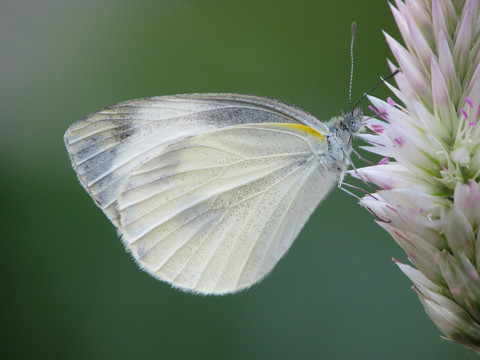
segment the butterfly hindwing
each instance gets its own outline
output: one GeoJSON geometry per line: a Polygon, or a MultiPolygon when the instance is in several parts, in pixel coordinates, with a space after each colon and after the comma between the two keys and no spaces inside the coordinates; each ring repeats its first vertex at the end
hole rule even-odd
{"type": "Polygon", "coordinates": [[[169,147],[167,151],[145,163],[131,174],[118,198],[118,205],[124,242],[142,266],[153,275],[180,287],[204,293],[219,293],[230,292],[250,286],[267,274],[288,249],[325,192],[329,190],[333,179],[326,178],[312,147],[322,154],[326,150],[325,144],[302,130],[288,127],[281,124],[258,124],[228,127],[192,137],[169,147]]]}

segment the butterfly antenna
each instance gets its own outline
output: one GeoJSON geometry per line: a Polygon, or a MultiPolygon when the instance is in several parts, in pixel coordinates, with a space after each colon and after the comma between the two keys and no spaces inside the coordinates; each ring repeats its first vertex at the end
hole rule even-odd
{"type": "Polygon", "coordinates": [[[401,71],[398,69],[395,70],[395,71],[386,77],[381,79],[375,86],[368,91],[363,94],[357,101],[354,106],[355,109],[361,101],[367,96],[371,93],[379,86],[384,83],[385,83],[385,81],[393,77],[398,73],[401,71]]]}
{"type": "Polygon", "coordinates": [[[356,22],[352,22],[351,27],[351,45],[350,49],[351,65],[350,79],[349,88],[349,109],[351,113],[352,111],[351,101],[352,95],[353,75],[354,55],[353,57],[354,38],[355,40],[356,26],[357,26],[356,22]]]}
{"type": "MultiPolygon", "coordinates": [[[[345,183],[344,183],[338,188],[356,199],[360,202],[361,198],[357,195],[350,191],[344,188],[343,186],[347,186],[355,189],[361,191],[367,195],[378,201],[380,200],[367,191],[361,188],[351,184],[345,183]]],[[[387,223],[391,223],[393,221],[390,219],[386,219],[382,218],[373,211],[370,207],[366,206],[365,207],[371,214],[377,218],[377,220],[387,223]]]]}

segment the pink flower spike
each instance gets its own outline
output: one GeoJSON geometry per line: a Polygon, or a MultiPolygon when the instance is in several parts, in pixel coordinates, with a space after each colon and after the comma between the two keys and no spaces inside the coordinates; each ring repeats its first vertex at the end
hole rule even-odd
{"type": "Polygon", "coordinates": [[[394,140],[401,148],[404,144],[404,140],[400,138],[394,138],[394,140]]]}
{"type": "Polygon", "coordinates": [[[378,165],[388,164],[387,163],[389,162],[389,158],[385,157],[381,159],[378,163],[378,165]]]}
{"type": "Polygon", "coordinates": [[[371,126],[374,132],[379,133],[383,133],[385,129],[383,125],[373,124],[371,126]]]}
{"type": "Polygon", "coordinates": [[[474,103],[473,100],[468,97],[465,97],[464,99],[467,105],[471,108],[473,108],[474,103]]]}
{"type": "Polygon", "coordinates": [[[361,174],[368,174],[376,188],[373,195],[367,193],[361,199],[360,204],[375,215],[378,209],[377,223],[392,236],[408,257],[409,266],[392,259],[404,274],[413,282],[415,290],[427,314],[447,339],[454,340],[480,356],[480,313],[474,304],[480,304],[480,79],[480,0],[388,0],[403,40],[402,44],[384,32],[386,39],[398,66],[387,60],[389,68],[397,76],[385,84],[392,93],[382,98],[368,96],[372,105],[365,120],[367,130],[359,136],[368,145],[361,147],[377,156],[376,162],[361,168],[361,174]]]}

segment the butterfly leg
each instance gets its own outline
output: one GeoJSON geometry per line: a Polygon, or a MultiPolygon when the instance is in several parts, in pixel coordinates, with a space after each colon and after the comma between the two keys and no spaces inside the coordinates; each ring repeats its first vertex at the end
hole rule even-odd
{"type": "MultiPolygon", "coordinates": [[[[370,196],[379,202],[378,198],[377,198],[370,193],[364,189],[354,185],[343,182],[344,183],[338,184],[338,188],[345,192],[359,201],[361,200],[361,198],[355,194],[348,190],[343,187],[344,185],[360,191],[369,196],[370,196]]],[[[364,207],[378,220],[386,223],[390,223],[391,221],[390,219],[386,220],[377,215],[372,209],[367,206],[364,207]]]]}
{"type": "Polygon", "coordinates": [[[376,164],[372,162],[367,159],[366,159],[359,154],[355,149],[352,149],[352,151],[357,157],[359,159],[365,162],[370,165],[374,165],[376,164]]]}
{"type": "Polygon", "coordinates": [[[373,187],[360,175],[360,174],[354,164],[349,155],[343,149],[343,153],[345,157],[345,159],[346,157],[349,163],[352,167],[355,173],[360,180],[367,186],[371,188],[373,187]]]}

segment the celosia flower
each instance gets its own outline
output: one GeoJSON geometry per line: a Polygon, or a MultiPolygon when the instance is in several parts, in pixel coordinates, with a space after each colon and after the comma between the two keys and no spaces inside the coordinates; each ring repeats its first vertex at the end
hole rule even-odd
{"type": "MultiPolygon", "coordinates": [[[[405,251],[414,267],[396,261],[400,268],[414,283],[419,297],[427,313],[439,329],[450,339],[480,354],[480,118],[480,2],[475,0],[398,0],[392,10],[406,46],[401,45],[387,34],[386,38],[401,71],[395,78],[398,88],[390,87],[402,105],[389,98],[387,102],[371,97],[378,119],[367,120],[367,126],[372,132],[361,136],[372,145],[365,148],[383,157],[377,165],[358,169],[358,175],[380,187],[378,192],[361,200],[362,205],[373,211],[381,219],[379,223],[405,251]]],[[[390,62],[392,70],[396,67],[390,62]]]]}

